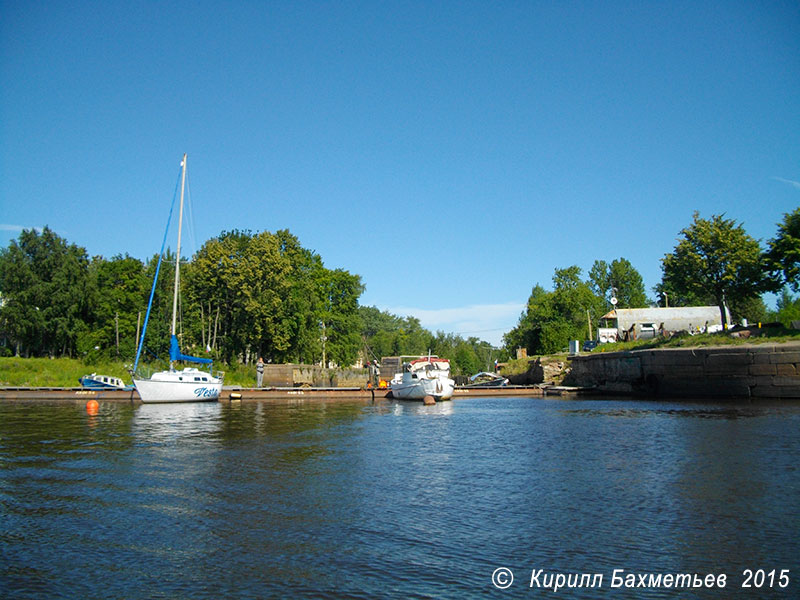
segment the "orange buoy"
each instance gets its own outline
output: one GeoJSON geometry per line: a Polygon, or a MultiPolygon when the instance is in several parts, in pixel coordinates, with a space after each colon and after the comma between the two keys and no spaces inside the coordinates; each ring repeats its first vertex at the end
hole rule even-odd
{"type": "Polygon", "coordinates": [[[96,400],[92,399],[86,403],[86,410],[88,414],[93,415],[98,414],[99,404],[96,400]]]}

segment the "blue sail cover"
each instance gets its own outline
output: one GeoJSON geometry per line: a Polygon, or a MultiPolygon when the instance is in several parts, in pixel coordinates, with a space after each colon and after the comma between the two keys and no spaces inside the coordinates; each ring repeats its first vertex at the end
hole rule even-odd
{"type": "Polygon", "coordinates": [[[196,357],[185,355],[180,352],[179,344],[176,336],[172,334],[170,345],[170,361],[185,361],[206,364],[211,364],[213,359],[196,357]]]}

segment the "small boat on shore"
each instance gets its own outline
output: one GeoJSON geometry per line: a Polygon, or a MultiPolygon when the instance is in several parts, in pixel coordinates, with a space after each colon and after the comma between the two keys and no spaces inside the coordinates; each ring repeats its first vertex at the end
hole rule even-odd
{"type": "Polygon", "coordinates": [[[454,380],[450,378],[450,367],[449,360],[428,355],[404,364],[402,372],[395,375],[390,384],[393,397],[397,399],[422,400],[427,396],[433,397],[436,401],[449,400],[453,395],[455,384],[454,380]]]}
{"type": "Polygon", "coordinates": [[[474,375],[469,378],[469,383],[463,386],[469,388],[476,388],[503,387],[509,384],[509,380],[495,373],[487,372],[481,372],[474,375]]]}
{"type": "Polygon", "coordinates": [[[90,375],[85,375],[79,379],[79,382],[82,387],[86,389],[99,390],[117,390],[128,391],[134,389],[134,386],[126,385],[120,378],[93,373],[90,375]]]}

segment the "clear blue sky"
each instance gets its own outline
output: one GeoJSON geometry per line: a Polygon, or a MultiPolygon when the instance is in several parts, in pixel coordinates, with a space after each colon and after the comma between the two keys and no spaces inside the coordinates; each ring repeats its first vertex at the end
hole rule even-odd
{"type": "Polygon", "coordinates": [[[782,215],[800,205],[800,5],[797,1],[409,2],[37,2],[1,0],[0,5],[0,244],[5,247],[22,229],[46,225],[94,255],[130,254],[143,260],[158,251],[182,153],[188,152],[196,246],[226,229],[289,230],[332,267],[361,275],[366,288],[360,303],[420,317],[425,326],[499,342],[502,332],[514,326],[534,283],[550,288],[553,269],[577,264],[586,273],[596,259],[628,258],[642,274],[649,292],[660,279],[660,260],[698,209],[703,217],[725,213],[762,241],[774,236],[782,215]]]}

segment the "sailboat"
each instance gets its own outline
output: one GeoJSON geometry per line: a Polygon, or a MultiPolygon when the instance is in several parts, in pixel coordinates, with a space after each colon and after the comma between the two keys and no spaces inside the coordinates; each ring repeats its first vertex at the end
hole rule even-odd
{"type": "Polygon", "coordinates": [[[181,165],[181,185],[173,305],[170,346],[170,369],[153,373],[149,378],[137,375],[137,368],[144,341],[161,264],[172,212],[171,207],[169,217],[153,283],[142,333],[132,373],[134,385],[142,401],[148,403],[211,401],[217,400],[222,389],[224,373],[218,372],[215,376],[212,372],[212,359],[182,355],[176,333],[178,299],[180,280],[181,232],[182,228],[187,159],[185,153],[181,165]],[[179,361],[208,364],[209,372],[192,367],[186,367],[181,370],[174,369],[173,363],[179,361]]]}

